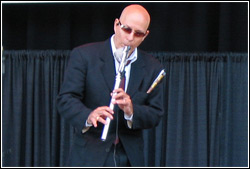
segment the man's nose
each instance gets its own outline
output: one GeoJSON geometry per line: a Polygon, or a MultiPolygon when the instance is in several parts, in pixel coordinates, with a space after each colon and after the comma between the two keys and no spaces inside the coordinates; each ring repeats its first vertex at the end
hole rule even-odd
{"type": "Polygon", "coordinates": [[[127,37],[127,38],[129,41],[133,41],[134,37],[134,32],[132,31],[127,37]]]}

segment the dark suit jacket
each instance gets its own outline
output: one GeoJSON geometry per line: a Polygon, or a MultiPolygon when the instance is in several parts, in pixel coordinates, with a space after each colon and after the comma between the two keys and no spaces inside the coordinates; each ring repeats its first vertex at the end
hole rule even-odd
{"type": "Polygon", "coordinates": [[[71,53],[67,68],[65,72],[64,81],[61,88],[57,101],[58,110],[61,115],[72,124],[75,129],[74,142],[70,152],[68,166],[103,166],[104,162],[113,142],[115,138],[115,128],[117,121],[117,117],[119,120],[119,138],[123,145],[132,166],[144,166],[143,140],[142,129],[151,128],[157,126],[163,113],[162,93],[162,84],[158,85],[150,94],[146,93],[152,83],[162,69],[162,65],[153,57],[139,50],[138,51],[138,57],[136,62],[132,63],[131,68],[131,73],[127,92],[132,99],[134,111],[132,129],[128,128],[123,112],[116,106],[114,120],[111,121],[106,141],[101,141],[101,137],[103,126],[100,122],[97,128],[91,127],[85,134],[81,133],[88,115],[96,108],[100,106],[109,106],[111,98],[110,94],[113,89],[115,81],[115,65],[111,48],[110,39],[103,42],[94,43],[83,45],[74,49],[71,53]],[[119,114],[119,118],[116,115],[119,114]]]}

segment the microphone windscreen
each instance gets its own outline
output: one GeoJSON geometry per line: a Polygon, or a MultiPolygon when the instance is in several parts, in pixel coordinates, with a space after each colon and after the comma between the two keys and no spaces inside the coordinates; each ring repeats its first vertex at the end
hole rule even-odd
{"type": "Polygon", "coordinates": [[[116,50],[114,54],[115,56],[115,57],[119,63],[121,62],[123,54],[123,48],[120,48],[116,50]]]}

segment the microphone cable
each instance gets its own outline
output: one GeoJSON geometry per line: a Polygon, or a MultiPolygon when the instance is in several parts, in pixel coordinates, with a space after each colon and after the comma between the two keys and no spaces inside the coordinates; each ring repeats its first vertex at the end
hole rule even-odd
{"type": "MultiPolygon", "coordinates": [[[[117,111],[117,114],[116,119],[117,117],[116,122],[116,129],[115,133],[116,131],[115,135],[115,139],[119,138],[118,137],[118,133],[119,123],[118,124],[119,120],[119,111],[117,111]]],[[[113,160],[114,160],[115,167],[117,167],[116,156],[116,148],[117,144],[114,144],[113,160]]]]}

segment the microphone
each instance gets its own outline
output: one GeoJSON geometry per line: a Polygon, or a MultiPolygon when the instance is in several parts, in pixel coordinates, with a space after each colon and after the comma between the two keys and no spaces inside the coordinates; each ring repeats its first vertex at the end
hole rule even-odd
{"type": "MultiPolygon", "coordinates": [[[[122,51],[122,58],[119,57],[121,56],[121,53],[118,49],[117,54],[115,54],[115,56],[116,58],[121,58],[119,59],[117,59],[119,63],[119,61],[120,59],[120,62],[117,74],[116,73],[116,78],[114,88],[113,90],[118,89],[120,85],[122,76],[122,74],[124,71],[125,66],[128,56],[129,50],[132,48],[129,46],[125,46],[122,51]]],[[[104,126],[101,138],[102,141],[105,141],[107,136],[108,131],[111,119],[107,117],[106,120],[106,124],[104,126]]],[[[113,101],[112,97],[110,103],[109,107],[113,110],[114,108],[114,104],[111,102],[113,101]]],[[[116,94],[115,92],[114,95],[116,94]]]]}
{"type": "Polygon", "coordinates": [[[120,64],[120,63],[122,59],[123,53],[124,48],[120,48],[116,50],[114,54],[115,57],[119,64],[120,64]]]}
{"type": "Polygon", "coordinates": [[[122,73],[124,70],[124,68],[127,62],[128,54],[128,53],[131,48],[130,46],[125,46],[123,52],[123,56],[119,65],[118,72],[122,73]]]}

